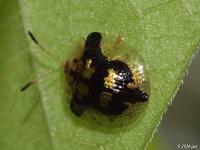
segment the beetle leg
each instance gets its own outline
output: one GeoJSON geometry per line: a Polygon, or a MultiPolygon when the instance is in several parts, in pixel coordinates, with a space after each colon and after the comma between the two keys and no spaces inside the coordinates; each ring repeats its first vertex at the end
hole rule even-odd
{"type": "Polygon", "coordinates": [[[124,41],[124,37],[123,37],[119,35],[116,39],[112,47],[114,48],[112,49],[115,49],[120,46],[120,44],[124,41]]]}

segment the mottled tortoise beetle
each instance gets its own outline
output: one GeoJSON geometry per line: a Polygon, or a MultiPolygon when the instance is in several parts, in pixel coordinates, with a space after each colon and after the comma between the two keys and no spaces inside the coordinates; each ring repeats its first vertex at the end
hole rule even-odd
{"type": "Polygon", "coordinates": [[[68,82],[70,86],[72,93],[72,97],[70,103],[70,108],[73,113],[78,116],[82,116],[86,112],[100,114],[107,117],[112,118],[111,120],[116,117],[130,115],[135,112],[135,106],[139,103],[141,104],[147,102],[149,98],[149,79],[145,72],[146,72],[144,64],[138,56],[134,52],[133,57],[124,49],[130,49],[123,45],[123,38],[119,36],[115,41],[111,44],[106,43],[101,33],[97,32],[93,32],[88,35],[83,47],[82,52],[80,56],[71,60],[66,63],[65,68],[65,73],[71,78],[68,82]],[[115,57],[116,52],[119,51],[119,55],[115,57]]]}
{"type": "MultiPolygon", "coordinates": [[[[141,57],[136,51],[126,45],[125,44],[123,37],[113,38],[108,38],[109,36],[96,32],[91,32],[88,36],[81,48],[79,55],[73,55],[72,59],[69,60],[62,64],[57,68],[44,73],[39,76],[34,78],[21,87],[20,91],[24,91],[32,85],[37,83],[47,75],[64,68],[65,73],[67,80],[67,91],[70,91],[71,98],[69,102],[69,106],[72,112],[77,116],[82,117],[81,124],[83,120],[87,122],[96,119],[95,123],[106,125],[106,123],[113,128],[114,126],[118,127],[124,125],[129,125],[133,121],[137,119],[145,109],[150,95],[150,82],[145,64],[141,57]]],[[[45,53],[58,63],[63,62],[49,52],[34,36],[31,31],[27,32],[33,42],[45,53]]]]}

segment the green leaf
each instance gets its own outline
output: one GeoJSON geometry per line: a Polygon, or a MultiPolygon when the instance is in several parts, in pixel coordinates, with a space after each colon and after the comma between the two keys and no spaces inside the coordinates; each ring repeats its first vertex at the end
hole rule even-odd
{"type": "Polygon", "coordinates": [[[57,1],[51,0],[45,1],[8,0],[0,2],[0,64],[1,72],[0,77],[1,81],[0,88],[0,148],[5,150],[8,149],[46,149],[61,150],[70,149],[75,150],[79,149],[83,150],[94,149],[144,149],[151,138],[165,111],[167,106],[171,101],[177,90],[188,67],[200,41],[200,0],[142,0],[138,1],[134,0],[126,0],[122,1],[112,0],[93,1],[67,0],[57,1]],[[81,38],[85,38],[90,32],[99,31],[103,33],[107,32],[115,36],[121,35],[124,36],[126,44],[128,44],[142,56],[149,68],[149,74],[151,82],[151,96],[147,107],[144,114],[139,117],[137,121],[132,124],[125,130],[119,128],[113,131],[102,126],[98,128],[89,123],[88,124],[82,123],[81,118],[77,118],[72,114],[67,106],[67,102],[66,98],[70,98],[64,87],[64,72],[62,71],[52,73],[44,77],[44,81],[29,89],[23,93],[19,93],[20,86],[37,74],[57,68],[61,64],[54,61],[44,53],[31,41],[27,35],[27,30],[31,30],[37,38],[41,44],[45,46],[60,62],[67,60],[81,38]]]}

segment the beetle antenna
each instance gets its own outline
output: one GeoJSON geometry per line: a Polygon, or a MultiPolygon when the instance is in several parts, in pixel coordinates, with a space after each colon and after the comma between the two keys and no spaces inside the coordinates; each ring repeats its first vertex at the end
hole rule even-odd
{"type": "Polygon", "coordinates": [[[28,34],[33,42],[37,45],[38,45],[39,48],[48,55],[55,60],[55,61],[60,63],[62,61],[60,61],[49,52],[45,47],[41,45],[32,33],[32,32],[28,30],[28,34]]]}
{"type": "Polygon", "coordinates": [[[36,79],[32,79],[34,80],[30,81],[23,86],[20,90],[22,93],[24,91],[33,84],[37,82],[37,80],[36,79]]]}
{"type": "Polygon", "coordinates": [[[34,78],[30,81],[25,84],[25,85],[21,87],[20,91],[23,92],[24,91],[32,85],[39,82],[46,76],[50,75],[50,74],[55,72],[58,71],[58,70],[63,68],[63,65],[59,66],[58,68],[51,70],[39,75],[40,76],[38,76],[34,78]]]}

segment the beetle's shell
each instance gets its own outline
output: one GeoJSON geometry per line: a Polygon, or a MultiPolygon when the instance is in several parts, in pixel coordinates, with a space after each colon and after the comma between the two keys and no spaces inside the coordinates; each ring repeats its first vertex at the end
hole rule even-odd
{"type": "Polygon", "coordinates": [[[141,57],[138,54],[138,53],[131,48],[125,45],[124,42],[120,43],[117,47],[113,47],[113,43],[115,42],[115,38],[108,38],[107,36],[103,38],[101,48],[103,56],[99,55],[99,54],[94,57],[90,58],[90,55],[82,56],[76,59],[81,60],[74,66],[78,68],[77,75],[71,75],[72,77],[76,76],[75,83],[71,84],[71,86],[73,93],[73,97],[70,103],[70,107],[75,114],[82,117],[86,120],[95,120],[100,124],[112,124],[112,126],[117,126],[121,125],[128,124],[132,121],[136,120],[142,112],[144,112],[147,102],[147,100],[142,101],[126,102],[122,105],[127,105],[126,109],[120,109],[121,105],[116,105],[117,111],[111,108],[115,106],[115,101],[119,101],[121,103],[122,99],[117,100],[120,95],[114,94],[125,88],[127,89],[134,90],[136,85],[140,92],[141,91],[145,93],[149,99],[150,91],[150,82],[145,64],[141,57]],[[109,65],[100,65],[104,67],[89,67],[96,59],[98,63],[103,61],[105,57],[109,61],[109,65]],[[94,93],[100,93],[97,97],[94,93]],[[135,82],[132,84],[131,80],[135,82]],[[86,99],[82,98],[86,96],[86,99]],[[100,56],[100,59],[97,57],[100,56]],[[87,82],[84,81],[87,79],[87,82]],[[84,78],[83,82],[82,78],[84,78]],[[88,102],[88,98],[90,102],[88,102]],[[89,96],[86,95],[89,94],[89,96]]]}

